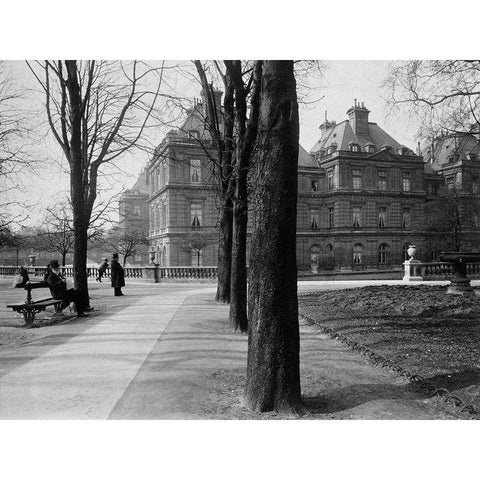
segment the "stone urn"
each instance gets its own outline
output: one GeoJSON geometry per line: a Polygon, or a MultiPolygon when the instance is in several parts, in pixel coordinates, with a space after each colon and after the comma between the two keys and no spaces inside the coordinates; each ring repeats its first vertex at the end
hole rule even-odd
{"type": "Polygon", "coordinates": [[[447,294],[473,294],[474,290],[470,283],[470,279],[466,276],[467,270],[467,263],[480,262],[480,252],[460,252],[449,251],[445,252],[442,252],[439,258],[442,262],[453,263],[454,276],[447,290],[447,294]]]}
{"type": "Polygon", "coordinates": [[[414,260],[414,257],[417,251],[417,249],[415,245],[410,245],[408,249],[407,248],[407,252],[410,258],[410,260],[414,260]]]}

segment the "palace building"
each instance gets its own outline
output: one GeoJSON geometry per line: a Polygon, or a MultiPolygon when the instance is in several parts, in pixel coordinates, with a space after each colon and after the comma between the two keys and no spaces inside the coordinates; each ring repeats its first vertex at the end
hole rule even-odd
{"type": "MultiPolygon", "coordinates": [[[[387,270],[400,266],[407,257],[406,250],[410,244],[424,244],[424,204],[436,196],[444,184],[444,175],[448,175],[452,162],[445,165],[438,160],[425,162],[422,156],[396,141],[376,123],[369,120],[370,111],[363,104],[356,101],[347,112],[347,118],[339,123],[325,119],[320,128],[321,137],[309,152],[300,147],[298,173],[297,260],[299,270],[326,271],[387,270]]],[[[202,104],[198,103],[189,112],[186,120],[180,128],[168,132],[145,169],[150,190],[148,197],[150,254],[160,266],[189,266],[196,265],[213,266],[217,264],[218,238],[217,220],[219,211],[212,171],[214,154],[209,136],[202,119],[202,104]]],[[[472,189],[478,188],[480,165],[476,165],[469,181],[472,189]]],[[[458,157],[463,162],[476,162],[473,153],[468,158],[458,157]]],[[[464,168],[454,172],[467,178],[464,168]]]]}

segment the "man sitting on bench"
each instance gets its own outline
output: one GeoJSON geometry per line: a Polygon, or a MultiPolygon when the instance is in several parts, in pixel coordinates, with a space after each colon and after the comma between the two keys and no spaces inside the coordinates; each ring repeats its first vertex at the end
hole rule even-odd
{"type": "Polygon", "coordinates": [[[67,290],[66,281],[60,271],[60,266],[57,260],[52,260],[49,265],[51,269],[45,279],[45,280],[49,287],[51,294],[54,299],[63,300],[66,302],[73,302],[77,311],[77,317],[85,317],[89,316],[84,312],[92,310],[94,308],[87,308],[86,303],[82,297],[81,292],[72,288],[67,290]]]}

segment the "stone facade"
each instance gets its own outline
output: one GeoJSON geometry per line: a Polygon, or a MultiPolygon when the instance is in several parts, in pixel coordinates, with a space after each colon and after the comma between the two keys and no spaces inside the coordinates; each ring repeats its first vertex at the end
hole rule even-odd
{"type": "MultiPolygon", "coordinates": [[[[327,271],[386,270],[401,266],[407,257],[406,250],[410,244],[425,244],[424,217],[424,202],[436,197],[444,184],[443,175],[446,171],[396,141],[375,123],[369,121],[369,111],[364,105],[356,102],[347,112],[348,119],[338,124],[327,120],[320,126],[321,137],[308,154],[301,146],[299,157],[297,240],[297,258],[299,270],[327,271]]],[[[201,104],[197,104],[181,128],[169,132],[157,149],[146,169],[150,191],[148,199],[149,211],[149,236],[151,256],[162,266],[216,265],[218,234],[217,228],[218,210],[210,156],[214,157],[209,137],[203,126],[201,104]]]]}
{"type": "MultiPolygon", "coordinates": [[[[126,236],[130,235],[149,236],[149,218],[148,199],[150,191],[148,182],[150,181],[145,168],[131,189],[125,190],[122,194],[119,201],[119,223],[117,229],[119,233],[126,236]]],[[[149,257],[147,245],[140,244],[135,248],[136,252],[134,256],[128,258],[128,264],[134,266],[149,264],[149,257]]]]}
{"type": "Polygon", "coordinates": [[[147,168],[150,181],[149,210],[150,252],[156,263],[162,266],[215,266],[217,261],[218,241],[218,233],[216,229],[218,214],[211,162],[208,158],[213,154],[209,137],[203,126],[200,109],[202,104],[198,105],[190,111],[187,119],[180,129],[170,131],[158,147],[147,168]]]}

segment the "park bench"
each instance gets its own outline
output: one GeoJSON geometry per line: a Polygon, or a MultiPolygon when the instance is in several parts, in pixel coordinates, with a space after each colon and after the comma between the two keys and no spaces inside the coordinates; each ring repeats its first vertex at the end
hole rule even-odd
{"type": "Polygon", "coordinates": [[[23,289],[27,290],[27,295],[25,303],[7,305],[8,308],[12,308],[13,311],[23,314],[25,322],[27,326],[32,326],[35,319],[36,314],[43,311],[50,306],[54,306],[55,312],[57,313],[61,313],[63,309],[69,305],[69,302],[62,300],[52,298],[52,297],[36,301],[32,300],[31,289],[48,288],[47,282],[38,282],[34,283],[28,282],[23,289]]]}

